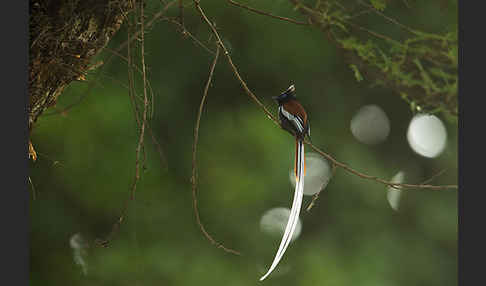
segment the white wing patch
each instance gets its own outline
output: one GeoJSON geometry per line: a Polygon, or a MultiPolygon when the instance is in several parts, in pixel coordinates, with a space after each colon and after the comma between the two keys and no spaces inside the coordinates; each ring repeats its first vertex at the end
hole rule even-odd
{"type": "Polygon", "coordinates": [[[280,105],[279,110],[294,126],[295,126],[300,133],[302,133],[304,130],[304,123],[302,118],[298,116],[293,115],[284,109],[282,105],[281,107],[280,105]]]}

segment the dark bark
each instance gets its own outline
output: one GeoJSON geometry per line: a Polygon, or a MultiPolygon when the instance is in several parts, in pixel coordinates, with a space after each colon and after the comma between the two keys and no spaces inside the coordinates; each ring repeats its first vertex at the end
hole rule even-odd
{"type": "Polygon", "coordinates": [[[45,109],[56,104],[58,98],[64,89],[74,80],[83,80],[90,67],[90,60],[102,50],[119,29],[126,15],[132,7],[132,1],[125,0],[30,0],[29,37],[29,101],[28,110],[29,120],[29,134],[35,122],[45,109]]]}

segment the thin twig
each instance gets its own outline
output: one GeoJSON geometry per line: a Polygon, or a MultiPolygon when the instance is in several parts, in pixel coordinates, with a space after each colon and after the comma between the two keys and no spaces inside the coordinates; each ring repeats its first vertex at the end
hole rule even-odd
{"type": "MultiPolygon", "coordinates": [[[[130,100],[134,108],[135,117],[139,126],[141,127],[140,134],[136,150],[136,169],[130,193],[130,197],[124,200],[123,207],[117,220],[112,226],[111,230],[104,239],[97,238],[95,241],[96,245],[103,247],[108,247],[114,236],[119,230],[128,210],[129,202],[134,200],[134,193],[136,189],[137,183],[140,177],[140,151],[142,151],[144,139],[145,127],[147,127],[152,134],[152,138],[159,148],[161,148],[153,135],[147,120],[148,99],[147,94],[147,84],[151,92],[153,98],[153,93],[150,84],[147,80],[144,53],[144,30],[150,25],[167,10],[169,6],[176,2],[175,0],[167,4],[163,10],[155,15],[153,19],[144,26],[144,21],[143,2],[141,2],[141,9],[140,13],[141,23],[141,30],[131,34],[131,28],[132,26],[127,16],[125,16],[128,23],[128,40],[115,51],[111,51],[112,55],[107,61],[116,55],[127,61],[128,69],[129,87],[129,94],[130,100]],[[135,68],[143,75],[144,95],[144,108],[142,117],[140,120],[140,111],[139,113],[137,102],[135,102],[135,93],[133,68],[135,68]],[[142,70],[132,63],[132,57],[130,44],[139,34],[141,35],[142,70]],[[123,48],[125,44],[127,47],[127,58],[124,57],[119,53],[123,48]]],[[[145,158],[145,153],[143,148],[144,156],[145,158]]],[[[143,159],[144,164],[145,159],[143,159]]]]}
{"type": "Polygon", "coordinates": [[[222,248],[224,251],[238,255],[241,255],[238,251],[225,247],[222,243],[218,243],[206,230],[200,219],[197,201],[197,150],[200,121],[204,105],[208,90],[212,80],[214,70],[218,59],[219,53],[219,47],[218,45],[216,52],[213,62],[211,66],[209,75],[200,104],[195,126],[194,131],[194,137],[192,157],[192,176],[191,178],[192,188],[193,206],[197,223],[200,229],[204,235],[212,244],[217,246],[218,248],[222,248]]]}
{"type": "Polygon", "coordinates": [[[358,3],[364,6],[369,8],[375,13],[381,16],[385,19],[393,24],[394,24],[411,33],[412,34],[416,35],[418,34],[416,31],[409,27],[386,15],[375,8],[373,6],[366,3],[362,1],[358,1],[358,3]]]}
{"type": "MultiPolygon", "coordinates": [[[[95,85],[99,83],[97,78],[93,78],[95,79],[90,80],[89,85],[85,92],[74,102],[60,109],[50,113],[43,114],[43,116],[49,116],[61,114],[65,113],[74,107],[82,102],[91,92],[95,85]]],[[[132,66],[134,68],[142,75],[142,70],[135,64],[128,60],[128,58],[118,52],[117,51],[107,47],[104,47],[105,50],[122,59],[132,66]]],[[[109,78],[114,81],[115,81],[123,87],[129,89],[123,82],[107,75],[102,73],[102,70],[105,65],[98,71],[98,75],[100,75],[109,78]]],[[[153,104],[153,91],[149,80],[148,85],[152,99],[151,103],[153,104]]],[[[153,106],[151,109],[152,114],[154,109],[153,106]]],[[[153,114],[150,115],[153,116],[153,114]]],[[[104,64],[106,63],[101,63],[104,64]]]]}
{"type": "Polygon", "coordinates": [[[231,0],[228,0],[229,3],[236,6],[243,8],[261,15],[269,16],[269,17],[285,21],[299,25],[310,25],[310,23],[306,22],[302,22],[294,20],[290,18],[273,15],[267,12],[262,11],[245,5],[239,3],[231,0]]]}
{"type": "Polygon", "coordinates": [[[349,16],[349,19],[354,19],[360,17],[362,15],[367,14],[373,11],[374,10],[374,6],[373,8],[371,8],[357,12],[357,13],[351,16],[349,16]]]}
{"type": "MultiPolygon", "coordinates": [[[[108,52],[110,52],[124,60],[130,65],[134,68],[143,76],[143,72],[141,68],[140,68],[135,64],[134,64],[126,57],[114,50],[107,48],[106,48],[108,52]]],[[[152,87],[152,86],[149,80],[147,80],[147,85],[149,89],[151,98],[150,103],[151,101],[151,105],[150,112],[151,110],[150,117],[151,118],[153,117],[154,107],[154,93],[152,87]]],[[[134,97],[134,99],[138,99],[138,97],[134,97]]],[[[121,83],[120,83],[120,84],[124,85],[121,83]]]]}
{"type": "MultiPolygon", "coordinates": [[[[150,20],[145,24],[145,28],[147,29],[151,27],[155,22],[157,20],[162,17],[165,13],[173,4],[177,2],[177,0],[173,0],[165,5],[165,7],[154,15],[151,20],[150,20]]],[[[132,35],[131,39],[128,40],[120,45],[115,51],[119,52],[129,44],[129,42],[133,41],[133,40],[137,39],[141,31],[137,31],[132,35]]],[[[109,57],[107,61],[111,60],[110,59],[109,57]]]]}
{"type": "Polygon", "coordinates": [[[351,26],[362,31],[366,32],[371,35],[376,37],[377,38],[393,43],[397,45],[405,47],[407,45],[405,45],[400,42],[382,34],[376,32],[368,29],[364,27],[358,25],[352,22],[345,19],[342,19],[343,22],[345,22],[351,26]]]}
{"type": "Polygon", "coordinates": [[[165,168],[168,168],[168,164],[167,159],[160,144],[156,138],[152,130],[151,126],[150,126],[147,121],[147,128],[150,133],[152,140],[152,141],[155,145],[159,154],[160,159],[162,163],[165,168]]]}
{"type": "Polygon", "coordinates": [[[129,21],[129,19],[127,19],[128,25],[128,30],[127,35],[128,39],[126,43],[127,43],[127,55],[128,71],[129,91],[129,95],[130,101],[134,109],[135,116],[137,123],[138,127],[139,126],[141,125],[140,120],[140,115],[137,104],[135,101],[135,93],[134,80],[133,69],[134,65],[132,65],[131,45],[130,44],[132,40],[131,39],[131,25],[129,21]]]}
{"type": "Polygon", "coordinates": [[[333,162],[331,169],[332,167],[331,174],[328,180],[322,184],[319,190],[316,194],[314,194],[311,201],[306,209],[307,212],[309,212],[314,205],[320,194],[324,189],[325,185],[327,188],[327,185],[332,178],[334,177],[336,170],[337,169],[335,164],[333,162]]]}
{"type": "Polygon", "coordinates": [[[437,185],[419,184],[415,184],[395,183],[390,181],[384,180],[375,176],[371,176],[360,172],[352,168],[345,164],[340,162],[335,159],[330,155],[322,151],[309,142],[307,140],[305,143],[309,145],[312,149],[336,165],[355,175],[364,179],[372,180],[383,184],[388,186],[392,188],[399,189],[405,188],[412,189],[416,188],[423,189],[437,190],[452,189],[456,189],[459,187],[456,185],[437,185]]]}
{"type": "Polygon", "coordinates": [[[192,39],[194,43],[198,45],[210,53],[214,55],[216,53],[210,49],[205,45],[198,39],[193,35],[184,27],[177,21],[169,17],[165,17],[161,19],[169,22],[170,23],[174,24],[180,28],[181,28],[183,36],[188,36],[192,39]]]}
{"type": "MultiPolygon", "coordinates": [[[[373,176],[368,175],[355,170],[347,165],[338,161],[328,154],[322,151],[306,140],[305,143],[309,145],[312,149],[330,161],[337,166],[342,168],[348,172],[362,178],[375,181],[393,188],[424,189],[435,190],[454,189],[458,189],[458,185],[438,185],[440,186],[423,184],[411,184],[395,183],[373,176]]],[[[199,0],[194,0],[195,6],[218,40],[218,43],[221,47],[236,77],[249,97],[263,110],[267,117],[279,125],[278,121],[248,88],[246,83],[244,82],[239,73],[221,39],[218,32],[208,19],[200,6],[199,0]]]]}
{"type": "Polygon", "coordinates": [[[425,184],[430,182],[441,175],[446,171],[446,169],[442,169],[442,170],[432,176],[428,179],[422,182],[421,183],[421,184],[425,184]]]}
{"type": "Polygon", "coordinates": [[[140,6],[141,22],[141,32],[140,30],[141,36],[141,57],[143,77],[144,106],[143,113],[141,128],[139,140],[136,150],[136,166],[135,179],[132,188],[131,197],[132,201],[134,199],[134,195],[136,188],[137,183],[140,177],[140,151],[143,145],[144,141],[145,129],[147,118],[148,103],[147,88],[146,70],[144,52],[144,22],[143,20],[144,16],[143,3],[142,1],[140,6]]]}
{"type": "Polygon", "coordinates": [[[178,0],[179,2],[179,19],[180,23],[183,28],[183,32],[185,31],[184,18],[184,9],[183,2],[182,0],[178,0]]]}
{"type": "Polygon", "coordinates": [[[224,45],[219,35],[214,26],[208,19],[201,7],[200,8],[199,0],[194,0],[195,6],[216,37],[218,43],[222,49],[226,58],[227,58],[228,62],[243,88],[247,94],[251,98],[260,106],[270,119],[274,121],[278,125],[279,125],[278,121],[273,115],[260,101],[249,89],[248,87],[241,77],[236,67],[233,63],[228,51],[224,45]]]}
{"type": "MultiPolygon", "coordinates": [[[[116,51],[108,48],[104,48],[108,51],[114,54],[122,59],[128,63],[126,64],[132,64],[130,65],[134,68],[143,76],[143,72],[141,68],[140,68],[135,64],[130,61],[129,60],[129,59],[116,51]]],[[[151,116],[149,117],[153,117],[154,107],[154,94],[150,81],[147,80],[147,85],[150,91],[151,98],[150,103],[151,101],[151,116]]],[[[118,82],[121,84],[123,83],[118,82]]],[[[139,97],[134,97],[137,98],[139,97]]]]}
{"type": "MultiPolygon", "coordinates": [[[[290,0],[295,6],[295,7],[305,15],[309,16],[313,22],[318,23],[322,23],[322,15],[318,12],[313,9],[308,7],[302,3],[298,0],[290,0]]],[[[365,32],[373,36],[381,39],[401,46],[406,46],[400,42],[389,37],[373,31],[366,28],[358,25],[346,19],[341,19],[343,22],[355,28],[365,32]]]]}
{"type": "MultiPolygon", "coordinates": [[[[113,59],[115,55],[119,55],[119,52],[129,45],[129,42],[136,40],[140,32],[141,31],[136,31],[129,39],[123,43],[115,50],[111,50],[112,54],[105,60],[101,69],[108,65],[109,62],[113,59]]],[[[87,97],[90,93],[93,87],[93,84],[90,84],[85,93],[79,97],[77,101],[65,107],[61,110],[50,113],[46,113],[44,116],[56,115],[60,113],[66,112],[73,107],[77,105],[87,97]]],[[[178,1],[174,0],[165,5],[163,9],[155,14],[152,19],[148,21],[145,27],[147,29],[153,25],[157,19],[158,21],[172,5],[178,1]]],[[[126,21],[127,20],[126,11],[122,11],[122,15],[124,15],[126,21]]],[[[103,48],[109,50],[108,46],[103,48]]]]}
{"type": "Polygon", "coordinates": [[[111,230],[108,234],[105,239],[96,238],[95,240],[95,244],[99,246],[104,248],[108,247],[114,236],[119,230],[124,219],[126,215],[126,212],[128,208],[128,204],[129,200],[127,198],[124,202],[124,205],[121,212],[120,216],[119,216],[117,221],[113,224],[111,230]]]}
{"type": "Polygon", "coordinates": [[[52,162],[52,166],[61,165],[59,166],[65,167],[65,165],[59,161],[57,160],[52,159],[47,155],[43,153],[39,152],[37,152],[37,155],[41,155],[39,156],[43,157],[52,162]]]}

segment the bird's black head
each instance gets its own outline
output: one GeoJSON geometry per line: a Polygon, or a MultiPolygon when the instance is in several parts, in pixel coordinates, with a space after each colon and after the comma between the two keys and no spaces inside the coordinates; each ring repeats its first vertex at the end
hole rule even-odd
{"type": "Polygon", "coordinates": [[[284,103],[288,101],[296,98],[295,95],[295,88],[293,84],[289,87],[289,88],[278,96],[271,97],[278,102],[278,104],[280,104],[284,103]]]}

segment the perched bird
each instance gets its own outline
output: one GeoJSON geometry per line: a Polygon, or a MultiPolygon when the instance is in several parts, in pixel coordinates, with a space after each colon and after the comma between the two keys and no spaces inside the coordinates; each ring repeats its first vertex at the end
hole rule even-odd
{"type": "Polygon", "coordinates": [[[272,264],[266,274],[260,278],[260,281],[264,280],[275,268],[281,259],[290,242],[298,221],[300,211],[302,202],[304,187],[305,163],[304,150],[304,146],[303,142],[306,136],[310,136],[310,127],[308,117],[306,112],[302,106],[297,100],[295,96],[295,88],[292,84],[284,93],[272,98],[278,102],[278,111],[281,127],[293,135],[296,141],[296,146],[294,172],[296,179],[296,183],[293,202],[289,218],[278,250],[272,264]]]}

